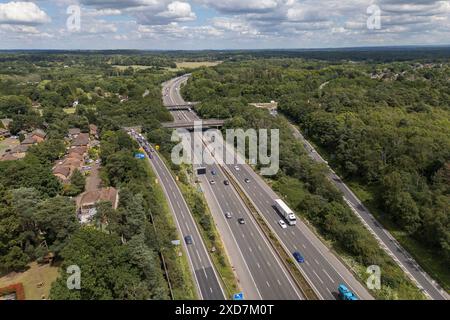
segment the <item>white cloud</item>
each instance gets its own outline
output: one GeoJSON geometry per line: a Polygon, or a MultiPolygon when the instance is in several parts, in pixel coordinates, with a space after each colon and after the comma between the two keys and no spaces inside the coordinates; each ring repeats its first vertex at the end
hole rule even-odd
{"type": "Polygon", "coordinates": [[[7,24],[30,25],[36,25],[43,24],[47,23],[51,21],[50,17],[33,2],[17,2],[13,1],[13,2],[4,3],[0,3],[0,24],[7,24]]]}

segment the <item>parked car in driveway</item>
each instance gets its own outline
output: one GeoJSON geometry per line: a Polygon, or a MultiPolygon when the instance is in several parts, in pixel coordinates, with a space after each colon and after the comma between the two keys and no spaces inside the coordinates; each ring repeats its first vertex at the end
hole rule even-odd
{"type": "Polygon", "coordinates": [[[302,256],[300,252],[297,251],[293,253],[293,255],[295,259],[298,263],[304,263],[304,261],[305,261],[303,256],[302,256]]]}
{"type": "Polygon", "coordinates": [[[189,245],[193,244],[193,240],[191,236],[189,235],[185,237],[185,242],[188,246],[189,245]]]}

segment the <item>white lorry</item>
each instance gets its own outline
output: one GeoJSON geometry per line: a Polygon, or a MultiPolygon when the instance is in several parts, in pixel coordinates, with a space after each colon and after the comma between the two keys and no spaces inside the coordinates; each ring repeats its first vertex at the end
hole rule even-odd
{"type": "Polygon", "coordinates": [[[280,199],[276,199],[274,205],[277,210],[280,214],[286,221],[288,224],[292,226],[296,224],[297,220],[296,221],[296,217],[292,210],[285,204],[285,202],[280,199]]]}

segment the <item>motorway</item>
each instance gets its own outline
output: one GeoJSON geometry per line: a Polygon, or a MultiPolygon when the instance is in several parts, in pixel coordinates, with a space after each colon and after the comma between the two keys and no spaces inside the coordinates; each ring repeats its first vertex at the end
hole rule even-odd
{"type": "MultiPolygon", "coordinates": [[[[224,183],[226,177],[217,164],[206,165],[207,173],[199,176],[199,181],[213,215],[216,224],[219,230],[243,290],[245,299],[284,300],[303,299],[294,282],[262,233],[253,217],[246,207],[233,187],[224,183]],[[225,212],[230,212],[233,216],[230,220],[225,217],[225,212]],[[242,225],[238,223],[238,218],[244,218],[246,223],[242,225]],[[215,183],[211,184],[212,179],[215,183]]],[[[166,83],[163,89],[165,105],[183,104],[179,93],[179,85],[187,79],[182,78],[166,83]]],[[[195,113],[188,111],[172,111],[175,122],[200,120],[195,113]]],[[[185,146],[187,150],[193,149],[194,135],[197,135],[198,141],[203,141],[200,133],[190,135],[190,145],[185,146]]],[[[214,162],[209,154],[205,153],[207,163],[214,162]]],[[[201,148],[197,151],[202,152],[201,148]]]]}
{"type": "MultiPolygon", "coordinates": [[[[389,254],[404,271],[429,298],[437,300],[447,300],[449,297],[447,293],[431,278],[396,240],[375,218],[337,174],[329,167],[329,178],[334,184],[344,195],[344,199],[356,215],[361,219],[364,224],[371,232],[381,244],[383,249],[389,254]]],[[[291,125],[295,137],[301,141],[312,159],[320,163],[328,165],[327,161],[322,158],[308,141],[304,137],[296,126],[291,125]]]]}
{"type": "MultiPolygon", "coordinates": [[[[291,226],[286,229],[282,229],[278,223],[280,217],[272,206],[274,199],[279,198],[262,179],[253,170],[249,165],[238,165],[239,171],[236,170],[234,164],[224,165],[233,176],[271,228],[287,251],[291,254],[294,251],[300,251],[305,257],[305,263],[297,266],[314,289],[321,299],[336,299],[338,285],[344,283],[362,299],[368,300],[373,298],[367,290],[354,276],[346,267],[320,240],[302,221],[298,221],[297,226],[291,226]],[[244,180],[249,177],[251,182],[247,184],[244,180]]],[[[176,97],[165,103],[169,103],[183,104],[184,102],[179,93],[179,86],[189,78],[186,76],[171,81],[166,92],[165,98],[176,97]]],[[[184,120],[188,119],[192,120],[196,117],[195,113],[188,111],[177,111],[175,117],[184,120]]],[[[233,148],[225,148],[227,152],[233,152],[233,148]]],[[[227,198],[224,202],[230,202],[227,198]]],[[[215,160],[220,162],[220,158],[215,160]]]]}
{"type": "MultiPolygon", "coordinates": [[[[200,299],[205,300],[225,300],[225,295],[218,276],[214,268],[207,250],[204,244],[196,224],[188,207],[173,177],[165,164],[156,152],[151,152],[152,159],[147,157],[163,189],[176,222],[177,228],[182,237],[181,241],[187,253],[190,266],[193,272],[194,279],[196,283],[200,299]],[[193,243],[188,245],[185,241],[185,237],[189,235],[192,237],[193,243]]],[[[144,138],[144,142],[139,144],[143,146],[146,142],[144,138]]]]}

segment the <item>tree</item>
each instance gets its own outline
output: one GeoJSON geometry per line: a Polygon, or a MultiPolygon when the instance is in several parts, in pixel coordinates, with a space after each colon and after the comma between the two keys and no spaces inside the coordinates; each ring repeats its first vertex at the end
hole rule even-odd
{"type": "Polygon", "coordinates": [[[47,199],[39,204],[35,215],[37,226],[42,234],[43,234],[49,248],[53,253],[58,254],[61,249],[63,248],[71,234],[75,232],[80,227],[75,214],[75,204],[73,200],[65,197],[58,196],[56,197],[47,199]]]}

